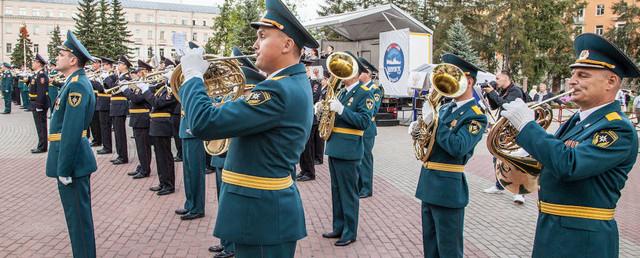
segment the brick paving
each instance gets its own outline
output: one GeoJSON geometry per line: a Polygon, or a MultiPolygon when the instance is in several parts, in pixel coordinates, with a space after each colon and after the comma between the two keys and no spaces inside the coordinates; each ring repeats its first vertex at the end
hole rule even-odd
{"type": "MultiPolygon", "coordinates": [[[[405,126],[380,128],[375,150],[374,196],[361,201],[358,241],[347,247],[336,248],[331,240],[321,238],[321,233],[331,230],[331,202],[328,169],[326,165],[316,166],[318,180],[299,184],[305,210],[308,237],[298,243],[296,257],[422,257],[420,203],[414,196],[420,165],[413,156],[405,126]]],[[[212,257],[205,248],[219,241],[211,236],[216,208],[214,175],[207,175],[207,213],[204,219],[183,222],[172,212],[183,204],[182,163],[177,163],[176,170],[177,193],[160,198],[146,189],[158,183],[155,171],[149,179],[131,180],[126,173],[135,169],[136,161],[133,139],[129,139],[131,161],[128,165],[114,166],[109,162],[111,155],[97,156],[99,171],[93,174],[91,182],[98,257],[212,257]]],[[[44,175],[45,154],[30,154],[29,150],[36,145],[35,130],[31,114],[14,107],[12,115],[0,115],[0,200],[0,257],[70,257],[71,253],[65,221],[56,187],[55,180],[44,175]]],[[[492,185],[491,158],[482,141],[468,167],[467,176],[472,200],[466,210],[465,227],[465,255],[469,257],[526,257],[530,255],[537,214],[534,196],[528,197],[525,206],[513,206],[510,194],[498,195],[483,194],[480,190],[492,185]]],[[[635,167],[628,180],[616,215],[620,228],[621,257],[640,257],[640,204],[631,199],[640,193],[640,178],[635,167]]]]}

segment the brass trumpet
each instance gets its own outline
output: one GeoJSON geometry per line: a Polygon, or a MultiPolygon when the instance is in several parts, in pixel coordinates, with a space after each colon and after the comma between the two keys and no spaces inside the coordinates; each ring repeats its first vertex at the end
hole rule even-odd
{"type": "Polygon", "coordinates": [[[122,81],[118,83],[118,86],[105,90],[105,93],[109,94],[113,94],[113,93],[118,91],[119,90],[123,87],[128,86],[129,88],[138,89],[137,84],[140,83],[145,83],[153,85],[158,84],[165,82],[164,74],[168,71],[162,70],[164,71],[159,71],[147,74],[142,78],[138,80],[128,81],[122,81]]]}
{"type": "MultiPolygon", "coordinates": [[[[487,146],[490,153],[497,158],[495,170],[497,180],[508,191],[515,194],[526,194],[534,192],[538,190],[538,180],[542,168],[542,164],[524,152],[522,148],[515,143],[515,139],[518,133],[517,129],[512,126],[506,118],[502,117],[496,123],[487,136],[487,146]]],[[[536,113],[536,121],[542,128],[547,129],[550,125],[552,121],[552,110],[545,104],[549,102],[567,95],[573,93],[573,89],[566,92],[548,99],[542,102],[530,105],[529,106],[536,113]]]]}

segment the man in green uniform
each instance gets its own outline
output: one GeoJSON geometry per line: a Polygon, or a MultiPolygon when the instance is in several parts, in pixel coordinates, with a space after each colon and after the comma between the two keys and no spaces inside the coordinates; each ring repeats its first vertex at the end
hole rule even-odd
{"type": "Polygon", "coordinates": [[[297,20],[285,5],[279,0],[266,0],[266,15],[251,25],[257,29],[257,39],[253,46],[257,55],[256,67],[268,74],[267,79],[256,85],[249,97],[227,102],[219,107],[213,106],[204,89],[202,75],[209,65],[203,58],[203,49],[187,50],[181,61],[185,82],[179,91],[187,117],[187,123],[193,135],[204,140],[228,138],[233,138],[230,145],[221,175],[223,181],[214,236],[233,242],[236,246],[236,257],[294,257],[297,240],[306,236],[303,208],[298,190],[291,176],[310,133],[313,111],[311,90],[304,66],[299,63],[303,46],[317,48],[319,45],[297,20]]]}
{"type": "MultiPolygon", "coordinates": [[[[488,120],[473,97],[473,87],[467,86],[466,91],[449,103],[444,105],[439,109],[438,126],[431,155],[426,163],[422,167],[416,193],[416,197],[422,201],[422,210],[421,208],[423,239],[424,257],[463,257],[463,237],[464,209],[468,202],[468,188],[464,171],[464,166],[473,154],[475,146],[481,139],[488,120]]],[[[445,54],[442,58],[443,63],[453,64],[461,69],[465,74],[468,85],[474,85],[476,76],[479,69],[474,65],[453,54],[445,54]]],[[[434,115],[429,108],[430,102],[424,102],[422,118],[426,124],[432,123],[434,115]]],[[[408,129],[412,136],[417,136],[417,122],[413,121],[408,129]]]]}
{"type": "Polygon", "coordinates": [[[59,191],[69,232],[74,257],[96,257],[96,249],[91,204],[90,175],[97,170],[96,161],[86,135],[86,130],[91,122],[95,106],[95,98],[91,84],[85,74],[83,67],[92,57],[86,49],[76,38],[69,30],[67,34],[67,39],[61,47],[57,58],[58,70],[64,74],[67,79],[55,103],[54,112],[52,116],[49,135],[50,147],[46,163],[46,176],[57,178],[59,191]]]}
{"type": "Polygon", "coordinates": [[[11,65],[7,63],[3,63],[2,70],[3,71],[2,78],[2,88],[1,88],[3,96],[4,102],[4,106],[5,108],[2,114],[7,114],[11,113],[11,95],[13,84],[13,76],[10,69],[11,69],[11,65]]]}
{"type": "MultiPolygon", "coordinates": [[[[375,104],[371,91],[359,81],[359,74],[367,71],[363,64],[352,54],[348,52],[357,62],[358,75],[342,81],[343,88],[338,93],[336,99],[330,100],[330,110],[335,113],[335,121],[331,136],[327,141],[326,154],[329,158],[329,166],[331,181],[333,220],[332,231],[321,235],[326,238],[340,238],[334,245],[339,246],[346,246],[356,241],[359,215],[358,169],[364,154],[364,130],[369,127],[375,104]]],[[[320,116],[321,106],[321,101],[315,105],[316,114],[320,116]]]]}
{"type": "MultiPolygon", "coordinates": [[[[62,86],[60,82],[50,79],[49,82],[49,90],[48,88],[50,103],[51,103],[50,108],[50,114],[54,113],[53,112],[53,104],[57,98],[58,92],[61,86],[62,86]]],[[[59,73],[57,69],[56,70],[56,65],[55,61],[51,61],[49,65],[49,76],[50,78],[54,78],[59,73]]]]}
{"type": "Polygon", "coordinates": [[[359,81],[369,89],[374,98],[375,103],[370,124],[364,133],[364,154],[362,162],[358,169],[359,179],[358,181],[359,197],[362,198],[372,197],[373,177],[373,155],[372,151],[377,133],[377,128],[375,120],[375,116],[377,113],[382,100],[382,91],[374,81],[375,79],[375,75],[379,72],[374,66],[363,57],[359,57],[359,59],[366,68],[367,71],[360,74],[359,81]]]}
{"type": "Polygon", "coordinates": [[[638,138],[633,126],[621,110],[619,102],[614,99],[620,89],[623,78],[640,78],[640,71],[633,61],[614,45],[596,34],[586,33],[575,38],[574,47],[577,59],[571,67],[572,75],[568,84],[573,91],[571,99],[581,109],[562,125],[554,135],[549,134],[534,121],[534,112],[522,101],[505,104],[503,114],[519,132],[515,141],[542,165],[539,181],[539,211],[532,257],[619,257],[619,237],[617,224],[614,218],[615,209],[628,175],[636,161],[638,145],[638,138]]]}
{"type": "MultiPolygon", "coordinates": [[[[22,108],[26,111],[31,111],[31,106],[29,94],[28,82],[30,81],[30,77],[28,71],[22,71],[17,74],[18,80],[18,88],[20,91],[22,102],[22,108]]],[[[50,101],[51,104],[54,101],[50,101]]]]}

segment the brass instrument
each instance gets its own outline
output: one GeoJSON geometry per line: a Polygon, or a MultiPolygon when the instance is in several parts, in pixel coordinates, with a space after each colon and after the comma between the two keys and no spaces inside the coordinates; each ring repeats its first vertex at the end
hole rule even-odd
{"type": "Polygon", "coordinates": [[[137,84],[140,83],[146,83],[151,85],[155,85],[160,84],[165,82],[165,79],[163,75],[167,72],[165,71],[159,71],[151,73],[150,73],[146,75],[138,80],[126,81],[119,81],[118,86],[108,89],[105,90],[105,93],[109,94],[113,94],[122,88],[122,87],[127,86],[134,89],[134,90],[138,89],[137,84]]]}
{"type": "MultiPolygon", "coordinates": [[[[212,98],[223,97],[227,95],[231,96],[232,101],[242,96],[245,86],[245,78],[237,59],[242,58],[254,57],[257,55],[251,55],[227,57],[221,57],[214,55],[205,54],[204,59],[210,64],[203,76],[204,82],[208,96],[212,98]]],[[[208,154],[215,156],[226,153],[230,144],[230,139],[217,139],[204,142],[205,150],[208,154]]],[[[179,65],[175,67],[170,80],[170,85],[176,99],[180,102],[179,94],[179,90],[184,82],[184,77],[182,73],[182,66],[179,65]]]]}
{"type": "Polygon", "coordinates": [[[52,81],[54,83],[59,84],[63,83],[64,79],[64,74],[60,72],[58,72],[58,73],[54,75],[49,77],[49,81],[52,81]]]}
{"type": "MultiPolygon", "coordinates": [[[[497,158],[495,167],[495,171],[498,182],[508,191],[515,194],[526,194],[534,192],[538,190],[538,180],[543,165],[533,158],[514,142],[518,133],[517,129],[512,126],[506,118],[502,117],[496,123],[487,136],[487,146],[490,153],[497,158]]],[[[542,128],[547,129],[552,121],[552,111],[546,103],[572,93],[573,89],[561,94],[553,97],[541,102],[528,106],[535,111],[536,121],[542,128]]]]}
{"type": "Polygon", "coordinates": [[[328,81],[327,90],[325,97],[322,101],[322,110],[320,115],[318,128],[320,137],[326,141],[330,138],[334,126],[335,116],[335,112],[330,111],[330,100],[337,99],[336,92],[337,88],[341,82],[343,80],[352,78],[358,74],[358,64],[354,57],[344,52],[334,52],[326,58],[327,69],[331,76],[328,81]]]}
{"type": "Polygon", "coordinates": [[[443,97],[455,98],[463,94],[467,90],[468,82],[465,74],[458,66],[446,63],[435,66],[429,76],[429,81],[433,90],[425,99],[430,108],[433,115],[433,119],[429,124],[425,123],[420,115],[417,120],[417,134],[413,141],[414,153],[417,159],[423,162],[427,162],[431,154],[435,140],[436,132],[438,125],[439,115],[438,113],[443,97]]]}

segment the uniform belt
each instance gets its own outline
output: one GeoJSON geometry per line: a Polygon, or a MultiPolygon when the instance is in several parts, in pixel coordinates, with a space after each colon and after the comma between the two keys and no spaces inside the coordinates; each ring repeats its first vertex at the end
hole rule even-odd
{"type": "Polygon", "coordinates": [[[332,132],[346,134],[361,136],[363,136],[365,131],[361,130],[347,128],[335,127],[332,130],[332,132]]]}
{"type": "Polygon", "coordinates": [[[170,118],[171,116],[171,114],[169,113],[151,113],[150,116],[150,118],[170,118]]]}
{"type": "Polygon", "coordinates": [[[293,183],[291,176],[289,176],[282,178],[271,178],[248,175],[238,173],[222,169],[222,181],[229,184],[250,188],[254,189],[265,190],[281,190],[286,189],[292,185],[293,183]]]}
{"type": "Polygon", "coordinates": [[[540,212],[547,214],[565,217],[571,217],[588,219],[597,220],[612,220],[614,217],[615,209],[598,208],[582,206],[556,204],[539,201],[539,208],[540,212]]]}
{"type": "Polygon", "coordinates": [[[449,164],[434,162],[428,161],[423,164],[424,167],[428,169],[443,171],[450,172],[464,172],[464,165],[453,164],[449,164]]]}
{"type": "Polygon", "coordinates": [[[111,97],[111,95],[106,93],[97,93],[97,96],[100,97],[111,97]]]}
{"type": "Polygon", "coordinates": [[[129,109],[129,113],[135,113],[133,114],[140,113],[148,113],[151,111],[148,109],[129,109]]]}
{"type": "Polygon", "coordinates": [[[111,97],[111,101],[117,100],[120,101],[125,101],[128,99],[125,97],[111,97]]]}
{"type": "MultiPolygon", "coordinates": [[[[53,134],[49,134],[48,137],[48,141],[52,142],[61,141],[62,134],[60,133],[57,133],[53,134]]],[[[83,130],[82,133],[82,137],[86,137],[87,135],[87,130],[83,130]]]]}
{"type": "Polygon", "coordinates": [[[36,98],[37,96],[37,94],[29,94],[27,95],[31,98],[36,98]]]}

